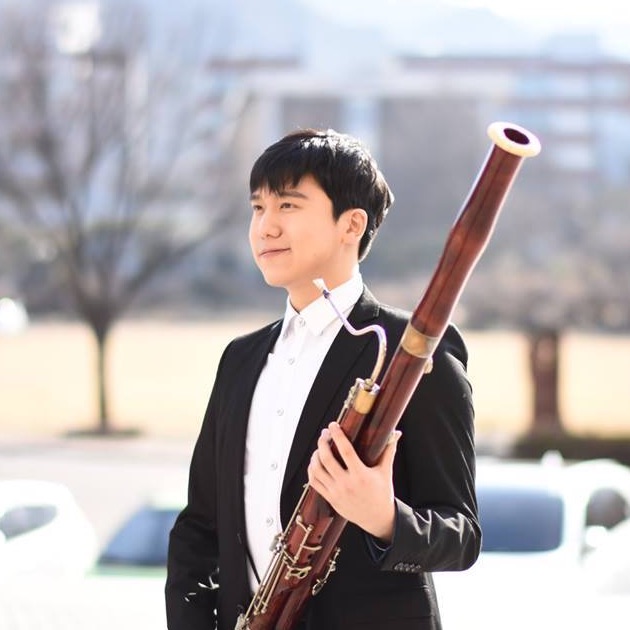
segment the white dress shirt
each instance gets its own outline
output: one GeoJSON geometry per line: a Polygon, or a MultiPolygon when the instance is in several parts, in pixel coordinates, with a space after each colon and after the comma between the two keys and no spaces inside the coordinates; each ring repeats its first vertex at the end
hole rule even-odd
{"type": "MultiPolygon", "coordinates": [[[[330,347],[342,324],[330,304],[322,296],[298,313],[288,299],[280,335],[261,373],[252,399],[247,432],[244,473],[245,510],[248,545],[259,576],[263,576],[271,560],[272,554],[270,549],[275,535],[281,531],[280,514],[280,494],[287,461],[296,428],[312,384],[330,347]]],[[[363,291],[362,277],[357,270],[350,280],[331,291],[331,298],[340,310],[347,316],[363,291]]],[[[255,591],[259,583],[250,565],[249,576],[251,588],[255,591]]]]}

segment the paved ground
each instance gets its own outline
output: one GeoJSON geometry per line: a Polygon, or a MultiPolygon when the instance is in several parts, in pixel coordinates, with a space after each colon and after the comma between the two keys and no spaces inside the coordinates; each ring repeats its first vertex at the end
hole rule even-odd
{"type": "Polygon", "coordinates": [[[192,440],[174,440],[147,438],[35,438],[21,439],[0,436],[0,478],[36,478],[62,482],[70,488],[95,526],[99,540],[103,543],[128,512],[147,497],[164,489],[180,491],[185,496],[188,463],[194,445],[192,440]]]}
{"type": "Polygon", "coordinates": [[[145,578],[141,579],[92,578],[79,580],[57,579],[52,582],[25,580],[2,585],[0,589],[0,629],[5,630],[165,630],[166,626],[163,599],[163,580],[145,578]]]}
{"type": "MultiPolygon", "coordinates": [[[[116,527],[129,512],[147,497],[164,489],[178,489],[184,498],[188,463],[193,445],[192,441],[137,438],[113,439],[73,438],[38,438],[20,439],[0,437],[0,478],[37,478],[63,482],[68,485],[94,525],[102,546],[116,527]]],[[[103,576],[84,579],[23,580],[0,584],[0,630],[163,630],[165,626],[163,596],[163,579],[125,579],[103,576]]]]}

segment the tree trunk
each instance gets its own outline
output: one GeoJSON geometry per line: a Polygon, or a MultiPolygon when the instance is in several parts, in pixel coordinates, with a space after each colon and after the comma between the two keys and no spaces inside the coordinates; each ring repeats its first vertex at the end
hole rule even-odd
{"type": "Polygon", "coordinates": [[[99,330],[94,330],[97,348],[97,385],[98,407],[98,433],[103,434],[108,434],[111,430],[109,412],[107,378],[107,342],[109,335],[109,327],[103,327],[99,330]]]}
{"type": "Polygon", "coordinates": [[[529,364],[533,387],[533,415],[531,425],[531,433],[560,433],[564,432],[559,409],[559,345],[560,333],[554,329],[539,329],[531,332],[529,336],[529,364]]]}

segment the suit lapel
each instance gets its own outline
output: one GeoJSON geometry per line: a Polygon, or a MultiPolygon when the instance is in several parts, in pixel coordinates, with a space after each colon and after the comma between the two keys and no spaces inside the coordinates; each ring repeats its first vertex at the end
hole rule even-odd
{"type": "MultiPolygon", "coordinates": [[[[374,343],[374,335],[368,334],[357,337],[342,328],[339,332],[329,350],[315,379],[304,406],[296,431],[288,459],[283,484],[283,492],[298,471],[305,469],[305,462],[315,449],[318,436],[324,426],[337,418],[348,392],[348,380],[354,381],[357,377],[366,378],[370,374],[375,358],[366,350],[370,342],[374,343]]],[[[368,290],[365,290],[348,318],[351,324],[357,328],[361,328],[378,316],[379,305],[368,290]]],[[[283,522],[287,521],[284,508],[282,512],[283,522]]],[[[294,506],[287,506],[292,510],[294,506]]]]}

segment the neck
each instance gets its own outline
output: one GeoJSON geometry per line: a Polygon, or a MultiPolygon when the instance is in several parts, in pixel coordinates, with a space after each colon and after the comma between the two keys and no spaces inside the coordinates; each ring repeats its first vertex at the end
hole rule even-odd
{"type": "Polygon", "coordinates": [[[289,302],[298,313],[315,301],[321,296],[321,292],[312,284],[312,288],[306,287],[299,291],[293,290],[288,291],[289,302]]]}

